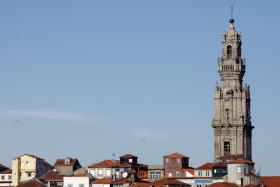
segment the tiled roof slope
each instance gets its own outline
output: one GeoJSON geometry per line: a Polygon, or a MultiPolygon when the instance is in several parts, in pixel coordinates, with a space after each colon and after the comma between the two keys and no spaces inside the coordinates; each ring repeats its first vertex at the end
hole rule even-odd
{"type": "Polygon", "coordinates": [[[172,158],[188,158],[188,156],[182,154],[177,152],[174,152],[168,155],[167,156],[167,157],[172,158]]]}
{"type": "Polygon", "coordinates": [[[236,184],[224,182],[220,182],[218,183],[214,183],[209,186],[210,187],[240,187],[236,184]]]}
{"type": "Polygon", "coordinates": [[[37,179],[34,179],[30,180],[20,183],[17,187],[47,187],[47,186],[38,180],[37,179]]]}
{"type": "Polygon", "coordinates": [[[45,180],[50,181],[48,180],[55,181],[63,181],[63,177],[65,176],[61,175],[60,175],[52,171],[49,172],[41,178],[43,179],[41,180],[45,180]]]}
{"type": "Polygon", "coordinates": [[[1,172],[0,173],[1,174],[12,174],[12,169],[7,169],[9,170],[5,170],[1,172]]]}
{"type": "Polygon", "coordinates": [[[177,180],[175,179],[171,179],[163,178],[165,179],[161,179],[156,181],[151,184],[154,186],[163,186],[170,185],[174,186],[172,185],[177,186],[188,186],[190,187],[191,185],[185,183],[177,180]]]}
{"type": "Polygon", "coordinates": [[[213,163],[210,163],[208,162],[202,165],[195,169],[198,170],[211,170],[213,165],[213,163]]]}
{"type": "Polygon", "coordinates": [[[126,154],[119,157],[122,158],[136,158],[138,157],[131,154],[126,154]]]}
{"type": "Polygon", "coordinates": [[[261,179],[262,183],[266,186],[264,187],[280,187],[280,176],[262,176],[261,179]]]}
{"type": "Polygon", "coordinates": [[[100,167],[109,168],[116,167],[120,166],[120,162],[116,160],[104,160],[95,164],[93,164],[87,167],[90,168],[102,168],[100,167]]]}
{"type": "Polygon", "coordinates": [[[234,160],[228,163],[229,164],[253,164],[255,163],[249,160],[243,159],[237,159],[235,160],[234,160]]]}
{"type": "Polygon", "coordinates": [[[73,166],[78,160],[76,158],[72,158],[68,157],[70,158],[66,158],[70,160],[70,163],[68,164],[65,163],[65,159],[57,159],[54,165],[55,166],[73,166]]]}

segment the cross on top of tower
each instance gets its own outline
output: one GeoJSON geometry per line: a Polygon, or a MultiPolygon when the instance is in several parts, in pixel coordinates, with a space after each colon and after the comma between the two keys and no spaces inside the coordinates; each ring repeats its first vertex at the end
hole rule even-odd
{"type": "Polygon", "coordinates": [[[231,25],[232,24],[234,23],[233,13],[234,7],[233,6],[229,7],[231,8],[231,17],[229,21],[231,25]]]}

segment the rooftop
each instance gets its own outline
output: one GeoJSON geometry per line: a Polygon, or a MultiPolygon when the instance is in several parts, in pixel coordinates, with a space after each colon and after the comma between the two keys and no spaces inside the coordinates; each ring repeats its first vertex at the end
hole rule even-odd
{"type": "Polygon", "coordinates": [[[165,157],[174,158],[190,158],[187,156],[177,152],[174,152],[170,154],[165,157]]]}
{"type": "Polygon", "coordinates": [[[196,168],[196,170],[211,170],[213,165],[213,163],[208,162],[196,168]]]}

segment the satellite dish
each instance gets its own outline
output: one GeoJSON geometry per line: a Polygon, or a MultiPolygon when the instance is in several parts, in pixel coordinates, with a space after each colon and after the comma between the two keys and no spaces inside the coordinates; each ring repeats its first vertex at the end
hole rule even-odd
{"type": "Polygon", "coordinates": [[[122,174],[122,178],[127,178],[128,177],[128,173],[127,172],[123,172],[122,174]]]}

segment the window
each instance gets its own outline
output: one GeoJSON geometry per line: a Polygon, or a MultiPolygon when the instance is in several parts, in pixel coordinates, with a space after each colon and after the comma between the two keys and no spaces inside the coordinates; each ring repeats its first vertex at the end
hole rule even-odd
{"type": "Polygon", "coordinates": [[[180,158],[177,158],[176,161],[178,163],[180,163],[180,158]]]}
{"type": "Polygon", "coordinates": [[[110,169],[106,169],[106,177],[111,177],[111,173],[110,169]]]}
{"type": "Polygon", "coordinates": [[[150,172],[150,178],[152,179],[156,179],[156,177],[155,172],[150,172]]]}
{"type": "Polygon", "coordinates": [[[130,157],[129,162],[130,163],[134,162],[133,161],[130,157]]]}
{"type": "Polygon", "coordinates": [[[1,175],[1,180],[5,180],[5,175],[1,175]]]}
{"type": "Polygon", "coordinates": [[[198,176],[202,176],[202,171],[198,171],[198,176]]]}
{"type": "Polygon", "coordinates": [[[161,172],[156,172],[156,179],[160,179],[161,177],[161,172]]]}
{"type": "Polygon", "coordinates": [[[209,174],[209,171],[206,171],[206,175],[208,178],[209,174]]]}
{"type": "Polygon", "coordinates": [[[79,187],[85,187],[85,185],[83,184],[79,184],[79,187]]]}
{"type": "Polygon", "coordinates": [[[166,163],[170,162],[169,161],[169,158],[166,158],[166,163]]]}
{"type": "Polygon", "coordinates": [[[242,170],[240,166],[238,166],[237,169],[237,173],[241,173],[242,170]]]}
{"type": "Polygon", "coordinates": [[[151,171],[150,174],[150,179],[160,179],[161,177],[161,172],[151,171]]]}
{"type": "Polygon", "coordinates": [[[224,144],[224,155],[230,155],[230,142],[229,141],[225,141],[224,144]]]}
{"type": "Polygon", "coordinates": [[[179,177],[180,176],[180,172],[176,171],[176,177],[179,177]]]}
{"type": "Polygon", "coordinates": [[[197,184],[197,187],[203,187],[202,184],[197,184]]]}
{"type": "Polygon", "coordinates": [[[12,175],[8,175],[8,180],[12,180],[12,175]]]}
{"type": "Polygon", "coordinates": [[[98,176],[103,175],[103,170],[102,169],[98,169],[98,175],[100,175],[98,176]]]}
{"type": "Polygon", "coordinates": [[[232,46],[228,45],[230,46],[227,46],[227,58],[231,58],[232,56],[232,46]]]}
{"type": "Polygon", "coordinates": [[[27,172],[27,176],[30,177],[32,176],[32,173],[31,172],[27,172]]]}

